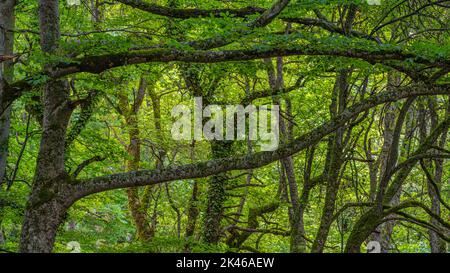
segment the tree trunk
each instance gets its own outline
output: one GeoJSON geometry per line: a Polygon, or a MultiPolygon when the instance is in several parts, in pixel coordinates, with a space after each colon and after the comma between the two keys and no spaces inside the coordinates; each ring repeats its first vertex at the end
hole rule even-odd
{"type": "Polygon", "coordinates": [[[185,240],[190,240],[194,234],[199,211],[197,201],[198,203],[198,193],[199,191],[198,186],[198,182],[194,181],[190,200],[189,205],[185,235],[185,240]]]}
{"type": "MultiPolygon", "coordinates": [[[[340,185],[340,172],[343,162],[343,150],[345,145],[343,142],[345,128],[338,128],[329,143],[330,160],[327,171],[327,184],[325,202],[322,212],[319,228],[312,246],[311,251],[321,253],[323,251],[332,222],[332,217],[334,212],[336,200],[340,185]]],[[[337,76],[333,92],[332,101],[330,107],[331,116],[333,117],[343,112],[347,107],[347,100],[350,90],[349,91],[348,79],[352,72],[352,69],[342,69],[337,76]]],[[[354,4],[350,4],[345,7],[345,14],[341,16],[342,27],[346,36],[347,36],[351,33],[354,21],[358,10],[358,6],[354,4]]]]}
{"type": "MultiPolygon", "coordinates": [[[[21,252],[51,252],[57,229],[64,217],[66,210],[73,202],[73,197],[67,189],[71,180],[65,169],[65,146],[66,132],[72,109],[69,99],[68,86],[66,80],[54,80],[44,85],[43,100],[44,114],[42,135],[32,190],[25,212],[20,247],[21,252]]],[[[60,35],[59,30],[59,2],[55,0],[40,0],[39,5],[41,44],[42,50],[47,53],[54,53],[57,48],[60,35]]]]}
{"type": "MultiPolygon", "coordinates": [[[[302,253],[306,251],[306,246],[304,225],[303,218],[303,208],[300,204],[298,186],[294,166],[293,157],[289,156],[280,160],[284,179],[279,180],[284,182],[287,179],[287,187],[289,190],[289,197],[285,197],[290,201],[290,207],[288,211],[289,215],[290,229],[290,253],[302,253]]],[[[279,56],[276,60],[276,69],[274,69],[272,59],[265,59],[264,61],[267,68],[268,80],[271,89],[274,94],[279,90],[284,89],[283,64],[283,58],[279,56]]],[[[287,143],[293,139],[291,123],[289,119],[292,115],[290,105],[290,101],[286,100],[286,118],[280,114],[277,118],[279,123],[279,134],[282,143],[287,143]]],[[[274,98],[273,102],[281,108],[282,106],[279,98],[274,98]]],[[[280,185],[282,190],[286,189],[284,185],[280,185]]]]}
{"type": "MultiPolygon", "coordinates": [[[[149,241],[154,235],[154,230],[150,226],[148,217],[147,212],[147,207],[143,204],[141,199],[139,196],[139,188],[127,188],[128,206],[134,223],[136,227],[137,235],[138,238],[143,241],[149,241]]],[[[133,118],[129,118],[127,122],[129,133],[130,141],[128,149],[128,152],[132,159],[128,161],[127,167],[128,171],[136,171],[139,169],[140,155],[140,145],[139,132],[137,118],[136,113],[133,118]]]]}
{"type": "MultiPolygon", "coordinates": [[[[128,132],[129,140],[127,151],[131,158],[127,162],[127,171],[135,171],[139,170],[141,158],[141,145],[139,125],[139,113],[147,88],[147,83],[143,74],[140,81],[137,94],[134,94],[135,101],[130,102],[125,92],[119,93],[119,107],[125,119],[128,132]]],[[[136,228],[137,236],[141,241],[145,242],[151,240],[154,235],[154,229],[152,229],[147,212],[147,204],[146,202],[148,194],[144,194],[144,198],[141,198],[139,194],[139,188],[134,187],[126,189],[128,201],[128,206],[134,224],[136,228]]]]}
{"type": "MultiPolygon", "coordinates": [[[[211,244],[216,244],[219,242],[221,235],[221,222],[223,215],[223,206],[226,199],[225,192],[225,184],[227,180],[227,173],[221,173],[212,176],[208,185],[206,214],[204,220],[204,226],[203,237],[205,242],[211,244]]],[[[224,141],[212,141],[211,144],[212,155],[213,159],[225,158],[231,154],[231,150],[232,142],[224,141]]]]}
{"type": "MultiPolygon", "coordinates": [[[[0,26],[3,26],[0,29],[0,55],[13,55],[13,49],[14,37],[13,32],[5,30],[14,29],[14,20],[15,22],[14,12],[15,0],[5,0],[0,2],[0,26]]],[[[8,152],[8,147],[10,127],[10,113],[11,109],[9,106],[0,117],[0,187],[2,184],[6,175],[6,171],[8,152]]],[[[12,65],[11,61],[4,61],[0,66],[0,103],[3,103],[3,91],[4,81],[11,81],[13,77],[12,65]]]]}
{"type": "MultiPolygon", "coordinates": [[[[330,151],[330,160],[327,172],[327,182],[325,202],[322,212],[320,224],[311,251],[321,253],[324,249],[326,240],[332,223],[332,219],[335,207],[336,200],[340,185],[340,176],[342,164],[343,164],[344,134],[346,130],[343,128],[338,128],[334,134],[333,134],[328,146],[330,151]]],[[[351,72],[350,70],[342,70],[337,77],[332,98],[330,109],[331,116],[334,117],[342,112],[346,107],[349,90],[348,89],[348,78],[351,72]]]]}
{"type": "Polygon", "coordinates": [[[22,226],[22,236],[20,246],[20,252],[29,253],[48,253],[52,251],[57,229],[63,220],[67,209],[59,202],[55,200],[51,200],[32,208],[27,208],[25,214],[25,220],[22,226]]]}
{"type": "MultiPolygon", "coordinates": [[[[431,208],[432,212],[439,216],[441,215],[441,204],[438,197],[440,193],[442,186],[442,181],[444,162],[443,158],[438,158],[434,160],[435,165],[434,176],[434,181],[437,187],[437,191],[431,184],[431,182],[427,178],[427,183],[428,195],[431,201],[431,208]]],[[[429,236],[430,248],[432,253],[445,253],[447,249],[446,248],[446,242],[440,238],[436,232],[430,229],[428,232],[429,236]]],[[[436,111],[435,102],[436,104],[435,98],[427,98],[428,105],[428,109],[430,113],[430,130],[434,129],[437,126],[438,118],[436,111]]],[[[444,132],[436,145],[441,148],[445,148],[445,146],[447,139],[448,130],[444,132]]],[[[423,134],[426,133],[426,126],[424,123],[421,127],[421,138],[423,138],[423,134]]],[[[436,226],[440,226],[437,220],[431,217],[430,222],[436,226]]],[[[446,112],[446,116],[450,115],[450,102],[449,100],[446,112]]],[[[432,167],[432,161],[425,161],[426,165],[432,167]]],[[[424,117],[420,120],[423,121],[424,117]]]]}
{"type": "MultiPolygon", "coordinates": [[[[186,228],[185,233],[185,239],[186,243],[184,248],[185,252],[190,252],[191,250],[190,246],[190,242],[194,236],[198,217],[200,210],[198,206],[199,190],[198,180],[195,180],[192,186],[192,192],[188,207],[187,218],[186,228]]],[[[193,141],[190,148],[191,148],[190,156],[192,164],[195,160],[195,142],[193,141]]]]}
{"type": "Polygon", "coordinates": [[[371,208],[370,210],[363,214],[355,224],[353,229],[347,241],[346,246],[344,252],[349,253],[360,253],[362,244],[370,235],[377,227],[381,223],[382,217],[379,211],[375,208],[371,208]]]}
{"type": "MultiPolygon", "coordinates": [[[[389,162],[388,161],[391,149],[395,149],[398,147],[393,147],[394,137],[395,121],[397,113],[397,107],[391,104],[385,108],[385,111],[383,121],[383,144],[379,158],[379,178],[376,186],[380,184],[382,179],[387,171],[392,166],[388,166],[389,162]]],[[[375,241],[380,243],[381,248],[381,252],[385,253],[389,251],[390,238],[393,228],[393,222],[388,222],[377,227],[375,231],[372,233],[371,240],[375,241]]],[[[388,90],[394,90],[395,86],[398,86],[400,79],[398,75],[394,75],[393,72],[388,72],[388,90]]],[[[375,188],[375,193],[371,192],[371,196],[373,193],[374,199],[371,201],[375,202],[376,190],[375,188]]]]}

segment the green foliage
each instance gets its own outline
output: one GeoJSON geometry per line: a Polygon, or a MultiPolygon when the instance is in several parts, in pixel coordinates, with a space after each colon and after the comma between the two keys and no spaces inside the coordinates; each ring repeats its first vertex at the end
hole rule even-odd
{"type": "MultiPolygon", "coordinates": [[[[140,141],[139,169],[154,170],[160,166],[171,167],[214,159],[209,141],[176,141],[171,137],[172,107],[182,104],[191,107],[193,97],[200,94],[212,104],[241,104],[246,96],[271,89],[268,74],[268,62],[281,72],[284,87],[291,87],[300,82],[291,92],[267,94],[250,102],[257,106],[268,105],[279,99],[284,118],[290,110],[292,135],[288,138],[305,140],[304,135],[333,118],[338,108],[347,108],[370,96],[393,87],[389,77],[396,77],[395,87],[444,72],[437,83],[449,83],[450,38],[447,31],[435,31],[448,25],[449,8],[434,7],[437,11],[422,10],[423,14],[410,15],[423,0],[408,5],[400,1],[385,1],[379,6],[369,6],[365,0],[293,0],[272,23],[263,28],[251,29],[247,24],[261,15],[255,14],[237,18],[228,14],[200,18],[178,19],[151,14],[121,4],[104,1],[97,8],[85,1],[79,6],[68,6],[65,1],[60,1],[60,19],[61,37],[58,50],[52,54],[43,53],[39,47],[39,21],[36,1],[24,0],[16,6],[16,27],[14,52],[18,54],[14,69],[14,81],[23,80],[34,88],[12,104],[6,179],[16,178],[0,185],[0,229],[5,239],[0,248],[18,252],[25,208],[35,179],[37,157],[43,133],[42,89],[45,84],[51,84],[52,76],[46,68],[59,64],[55,72],[69,64],[79,64],[83,57],[120,53],[144,53],[161,48],[201,52],[187,43],[213,38],[231,41],[209,51],[253,49],[258,53],[273,49],[300,50],[302,55],[282,57],[283,65],[275,59],[225,62],[208,64],[164,63],[127,64],[98,74],[78,73],[66,76],[70,99],[74,106],[67,132],[74,132],[74,139],[66,148],[65,170],[71,175],[87,160],[98,157],[103,160],[91,162],[78,175],[76,183],[84,183],[86,179],[129,171],[133,158],[131,132],[134,128],[140,141]],[[352,29],[367,36],[347,35],[317,25],[287,24],[282,18],[305,18],[323,20],[322,16],[341,30],[351,3],[358,7],[352,29]],[[346,94],[336,95],[338,75],[345,70],[352,71],[347,78],[346,94]],[[135,115],[127,113],[138,100],[140,84],[146,82],[142,104],[135,115]],[[353,53],[377,57],[373,60],[356,57],[348,58],[353,53]],[[382,60],[387,55],[399,56],[388,60],[382,60]],[[100,17],[93,16],[94,7],[100,17]]],[[[215,245],[203,243],[210,177],[175,181],[138,189],[139,198],[144,199],[146,190],[151,193],[143,208],[148,225],[155,228],[153,237],[147,241],[138,239],[136,225],[130,212],[126,189],[120,189],[93,194],[76,202],[68,211],[57,233],[54,251],[66,253],[70,242],[78,242],[82,252],[251,252],[289,252],[291,221],[293,207],[283,166],[277,161],[251,171],[237,170],[227,172],[221,224],[221,241],[215,245]],[[276,202],[281,203],[276,210],[257,217],[258,225],[238,248],[229,244],[228,239],[236,234],[242,235],[248,226],[249,211],[276,202]],[[192,217],[191,208],[198,208],[192,237],[185,238],[192,217]],[[198,185],[197,200],[193,200],[194,182],[198,185]]],[[[349,133],[344,135],[343,162],[339,169],[339,188],[332,215],[347,204],[372,202],[373,164],[379,164],[384,154],[383,146],[388,129],[385,122],[389,113],[397,117],[404,100],[379,106],[361,114],[341,129],[349,133]]],[[[430,96],[424,105],[413,102],[400,135],[399,163],[407,160],[419,145],[423,133],[428,134],[435,119],[440,122],[448,113],[448,96],[430,96]],[[425,127],[421,128],[420,118],[425,120],[425,127]]],[[[303,217],[307,251],[311,250],[324,210],[325,199],[329,190],[326,179],[322,179],[310,189],[303,217]]],[[[358,219],[368,211],[366,206],[355,206],[347,209],[333,219],[324,252],[342,252],[358,219]]],[[[393,252],[429,252],[428,228],[398,221],[392,231],[393,252]]],[[[400,201],[413,199],[431,207],[426,176],[417,163],[403,183],[400,201]]],[[[174,1],[155,1],[162,5],[193,9],[240,8],[247,6],[269,7],[276,1],[216,1],[178,0],[174,1]]],[[[314,145],[314,153],[309,178],[326,177],[330,170],[326,169],[335,134],[329,134],[314,145]]],[[[308,152],[302,151],[292,156],[299,198],[306,189],[308,152]]],[[[260,152],[259,145],[245,141],[235,141],[225,153],[236,156],[260,152]]],[[[448,204],[450,188],[450,161],[444,160],[440,185],[442,197],[448,204]]],[[[412,216],[430,222],[430,216],[419,208],[405,210],[412,216]]],[[[450,150],[448,138],[440,140],[441,150],[446,153],[450,150]]],[[[428,160],[427,165],[434,173],[437,168],[437,160],[428,160]]],[[[449,211],[441,206],[441,217],[448,221],[449,211]]],[[[375,182],[380,181],[380,166],[375,172],[375,182]]]]}

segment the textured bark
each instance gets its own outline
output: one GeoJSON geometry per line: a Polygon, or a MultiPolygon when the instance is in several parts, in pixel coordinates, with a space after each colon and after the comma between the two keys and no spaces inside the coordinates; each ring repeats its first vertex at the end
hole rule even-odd
{"type": "Polygon", "coordinates": [[[224,14],[228,14],[232,16],[239,17],[246,17],[253,14],[262,13],[266,11],[266,9],[258,7],[252,7],[250,6],[242,8],[236,9],[212,9],[210,10],[189,8],[185,9],[166,7],[155,4],[151,4],[140,0],[118,0],[119,2],[137,9],[157,15],[180,19],[197,18],[214,16],[215,17],[223,17],[224,14]]]}
{"type": "Polygon", "coordinates": [[[288,157],[281,160],[283,168],[285,172],[288,184],[289,191],[290,195],[291,206],[290,211],[290,226],[291,230],[290,239],[290,253],[304,253],[306,250],[305,232],[303,222],[303,211],[300,206],[299,195],[296,179],[294,171],[294,166],[292,157],[288,157]]]}
{"type": "Polygon", "coordinates": [[[315,147],[313,146],[308,149],[306,155],[306,165],[304,173],[304,182],[302,191],[301,195],[299,199],[299,210],[298,208],[299,217],[298,215],[300,230],[298,237],[299,236],[303,237],[299,241],[301,246],[306,250],[306,233],[304,225],[304,216],[307,206],[309,202],[309,197],[310,193],[313,188],[324,180],[324,176],[323,174],[313,178],[311,176],[312,168],[313,164],[315,147]]]}
{"type": "MultiPolygon", "coordinates": [[[[384,121],[384,141],[382,151],[380,155],[380,180],[378,184],[378,189],[374,207],[372,212],[374,219],[373,224],[390,218],[393,215],[383,215],[383,205],[395,206],[399,203],[401,193],[400,188],[392,195],[388,199],[384,199],[393,168],[397,165],[402,127],[414,98],[409,98],[403,105],[400,111],[397,115],[394,108],[388,109],[384,121]],[[396,114],[397,118],[394,124],[396,114]]],[[[395,221],[389,221],[383,224],[375,226],[372,235],[372,239],[379,242],[383,253],[387,253],[391,248],[390,243],[395,221]]],[[[390,75],[388,89],[395,90],[394,86],[398,85],[399,79],[390,75]]],[[[367,224],[362,228],[363,232],[359,232],[359,234],[366,234],[367,230],[371,228],[371,224],[367,224]]],[[[413,128],[412,126],[406,129],[406,134],[411,136],[413,128]]],[[[425,136],[421,141],[425,144],[425,136]]],[[[359,247],[355,246],[352,252],[359,247]]],[[[408,154],[402,154],[406,157],[408,154]]],[[[349,252],[351,247],[348,247],[349,252]]]]}
{"type": "MultiPolygon", "coordinates": [[[[51,252],[57,228],[63,219],[66,210],[74,200],[71,192],[66,189],[70,186],[71,180],[64,167],[66,130],[73,109],[69,100],[68,86],[66,80],[56,80],[45,84],[43,95],[43,104],[44,110],[43,129],[36,169],[32,190],[25,212],[20,247],[21,252],[51,252]]],[[[59,30],[59,21],[58,0],[40,0],[39,5],[39,10],[41,41],[41,47],[44,52],[55,53],[60,35],[59,30]]]]}
{"type": "MultiPolygon", "coordinates": [[[[394,148],[394,139],[395,121],[397,114],[397,107],[391,104],[385,108],[383,123],[383,144],[378,162],[380,171],[378,176],[379,180],[376,185],[380,186],[387,183],[382,181],[385,177],[385,175],[392,167],[392,162],[389,162],[389,157],[392,149],[398,149],[397,145],[394,148]]],[[[387,253],[390,248],[390,239],[393,228],[394,221],[379,225],[372,235],[372,239],[380,243],[381,247],[381,252],[387,253]]],[[[390,90],[395,90],[395,86],[400,85],[400,76],[391,72],[388,75],[388,84],[387,88],[390,90]]],[[[397,198],[395,198],[394,203],[396,203],[400,196],[397,193],[397,198]]]]}
{"type": "Polygon", "coordinates": [[[66,82],[62,81],[58,81],[47,85],[44,90],[44,124],[42,137],[37,162],[36,172],[31,195],[25,213],[25,218],[22,230],[21,244],[20,248],[22,252],[51,252],[52,246],[56,230],[63,218],[65,211],[71,203],[72,198],[67,197],[65,202],[63,198],[65,194],[63,189],[66,184],[71,181],[64,169],[64,158],[65,136],[66,130],[70,115],[71,110],[68,106],[67,95],[68,95],[66,82]]]}
{"type": "MultiPolygon", "coordinates": [[[[341,169],[344,163],[343,156],[345,146],[344,133],[351,133],[352,127],[349,127],[349,132],[344,128],[339,128],[332,134],[328,144],[329,160],[326,177],[327,181],[325,201],[321,216],[320,224],[310,252],[315,252],[322,253],[324,249],[328,234],[331,227],[333,215],[335,209],[335,205],[340,186],[340,179],[341,169]]],[[[333,91],[330,109],[330,113],[331,117],[335,117],[344,111],[347,107],[347,101],[350,93],[349,78],[352,74],[352,69],[343,69],[338,73],[333,91]]],[[[358,8],[355,4],[351,4],[345,7],[346,14],[342,15],[343,24],[342,28],[346,37],[351,34],[352,28],[358,8]]]]}
{"type": "MultiPolygon", "coordinates": [[[[204,223],[203,238],[206,243],[215,244],[219,242],[221,235],[221,221],[223,217],[223,207],[226,199],[225,192],[225,184],[227,180],[227,176],[226,173],[220,173],[212,176],[208,184],[207,197],[207,205],[204,223]]],[[[213,160],[214,159],[226,158],[232,154],[231,145],[232,147],[232,142],[224,141],[211,141],[211,148],[213,160]]]]}
{"type": "Polygon", "coordinates": [[[261,15],[249,24],[248,26],[252,28],[262,27],[267,25],[275,19],[286,7],[290,2],[290,0],[277,0],[274,5],[261,14],[261,15]]]}
{"type": "MultiPolygon", "coordinates": [[[[8,153],[10,125],[10,109],[7,109],[5,113],[0,119],[0,185],[2,185],[7,179],[6,174],[6,170],[8,153]]],[[[1,91],[1,84],[0,82],[0,93],[1,91]]]]}
{"type": "MultiPolygon", "coordinates": [[[[396,221],[388,221],[377,228],[380,230],[378,242],[379,241],[381,245],[381,253],[387,253],[394,248],[391,243],[393,230],[396,224],[396,221]]],[[[408,158],[407,150],[409,153],[409,149],[410,139],[405,138],[403,148],[404,148],[401,153],[401,158],[408,158]]],[[[393,198],[390,203],[391,207],[400,203],[401,193],[400,189],[393,198]]],[[[413,125],[409,123],[409,126],[405,128],[405,135],[411,136],[414,129],[413,125]]],[[[384,218],[387,219],[395,215],[389,215],[384,218]]]]}
{"type": "MultiPolygon", "coordinates": [[[[138,171],[141,159],[141,145],[139,125],[139,113],[145,94],[147,87],[147,82],[142,75],[137,92],[134,97],[136,101],[130,102],[125,91],[119,94],[119,107],[125,119],[129,138],[129,143],[127,149],[130,158],[127,162],[127,171],[138,171]]],[[[147,199],[141,199],[139,195],[139,188],[135,187],[126,189],[128,200],[128,207],[132,217],[137,232],[137,236],[141,241],[145,242],[152,239],[155,231],[150,224],[149,218],[147,212],[147,205],[144,201],[147,199]]]]}
{"type": "MultiPolygon", "coordinates": [[[[13,46],[14,38],[13,33],[5,30],[14,28],[14,12],[15,0],[6,0],[0,2],[0,15],[1,13],[0,22],[0,55],[13,55],[13,46]]],[[[3,115],[0,115],[0,186],[3,182],[6,174],[6,169],[8,153],[8,147],[10,127],[10,107],[8,106],[3,115]]],[[[13,77],[12,66],[11,61],[6,61],[1,63],[0,64],[0,103],[4,102],[3,98],[4,92],[4,81],[11,82],[13,77]]]]}
{"type": "Polygon", "coordinates": [[[198,187],[198,183],[196,180],[193,184],[192,192],[191,197],[189,204],[189,205],[186,228],[185,235],[186,240],[187,240],[191,239],[194,234],[197,220],[199,214],[199,210],[197,202],[198,202],[198,194],[199,190],[198,187]]]}
{"type": "MultiPolygon", "coordinates": [[[[442,158],[433,159],[435,165],[433,182],[427,179],[427,192],[431,202],[431,211],[440,217],[441,213],[441,204],[438,197],[441,193],[443,170],[444,162],[442,158]],[[437,190],[433,187],[431,183],[436,183],[437,190]]],[[[438,234],[430,228],[428,232],[431,251],[433,253],[444,253],[447,251],[446,246],[446,242],[440,238],[438,234]]],[[[430,130],[434,129],[437,125],[438,119],[435,106],[435,98],[429,97],[426,104],[430,113],[430,130]]],[[[421,140],[423,139],[427,131],[427,127],[425,117],[425,111],[422,111],[421,116],[419,119],[420,124],[419,128],[421,140]]],[[[447,131],[442,134],[441,138],[437,141],[436,146],[444,149],[447,140],[448,128],[447,131]]],[[[432,160],[425,160],[425,167],[432,167],[432,160]]],[[[436,226],[439,226],[438,220],[431,218],[430,223],[436,226]]],[[[445,114],[450,116],[450,100],[445,114]]]]}
{"type": "MultiPolygon", "coordinates": [[[[14,20],[15,22],[14,12],[15,0],[6,0],[4,1],[0,1],[0,15],[1,13],[0,22],[0,56],[11,56],[13,53],[13,47],[14,37],[12,32],[5,31],[5,29],[10,29],[14,27],[14,20]]],[[[7,179],[6,171],[9,146],[10,120],[11,108],[8,106],[4,114],[0,116],[0,190],[1,190],[2,185],[7,179]]],[[[0,60],[0,103],[3,103],[4,85],[4,81],[12,81],[13,75],[11,60],[0,60]]],[[[5,237],[3,233],[2,224],[4,213],[4,208],[0,205],[0,245],[5,244],[5,237]]]]}
{"type": "MultiPolygon", "coordinates": [[[[192,240],[195,233],[198,218],[200,211],[198,204],[200,191],[198,181],[195,180],[192,186],[192,192],[188,207],[187,220],[185,234],[185,238],[186,242],[184,251],[185,249],[186,253],[191,251],[190,245],[190,241],[192,240]]],[[[193,141],[191,145],[191,162],[195,162],[195,141],[193,141]]]]}
{"type": "Polygon", "coordinates": [[[70,207],[72,198],[70,191],[65,192],[65,187],[66,185],[64,179],[60,178],[55,182],[60,184],[51,189],[44,186],[34,188],[24,215],[25,220],[22,226],[22,234],[20,246],[20,252],[27,253],[47,253],[52,251],[58,227],[66,216],[66,210],[70,207]]]}
{"type": "Polygon", "coordinates": [[[351,232],[346,244],[344,252],[349,253],[359,253],[361,250],[361,246],[362,244],[378,226],[380,223],[381,225],[383,215],[376,208],[372,208],[363,214],[356,222],[352,231],[351,232]]]}

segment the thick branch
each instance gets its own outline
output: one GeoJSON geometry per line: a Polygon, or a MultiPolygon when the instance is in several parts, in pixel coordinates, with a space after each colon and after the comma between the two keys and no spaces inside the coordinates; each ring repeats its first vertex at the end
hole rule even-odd
{"type": "MultiPolygon", "coordinates": [[[[173,18],[182,19],[213,17],[219,18],[226,16],[244,18],[250,15],[261,13],[261,14],[267,11],[265,8],[249,6],[242,8],[234,9],[230,8],[216,9],[200,9],[188,8],[184,9],[164,7],[160,5],[147,3],[140,0],[116,0],[121,3],[137,9],[157,15],[173,18]]],[[[345,35],[344,30],[340,27],[331,22],[322,19],[308,18],[291,18],[279,17],[282,21],[300,24],[308,26],[314,26],[319,27],[331,32],[345,35]]],[[[350,33],[351,36],[361,38],[377,41],[377,39],[362,32],[352,30],[350,33]]]]}
{"type": "Polygon", "coordinates": [[[259,13],[264,13],[266,9],[258,7],[247,6],[247,7],[236,9],[227,8],[219,9],[196,9],[190,8],[182,9],[166,7],[160,5],[144,2],[140,0],[116,0],[119,2],[128,6],[147,12],[157,15],[173,18],[182,19],[196,18],[207,17],[222,17],[226,16],[239,17],[247,17],[247,16],[259,13]]]}
{"type": "Polygon", "coordinates": [[[310,55],[311,56],[336,56],[361,59],[373,64],[376,63],[383,63],[388,60],[394,60],[403,61],[409,59],[414,59],[416,63],[421,63],[433,66],[450,66],[450,60],[440,60],[432,61],[418,57],[413,54],[403,52],[398,50],[386,49],[381,48],[377,50],[368,51],[356,48],[354,49],[326,48],[318,49],[313,45],[303,45],[289,48],[278,48],[262,50],[260,49],[238,50],[210,51],[197,50],[193,51],[173,49],[162,49],[162,48],[140,51],[135,51],[101,55],[97,56],[92,56],[76,59],[72,62],[67,62],[55,64],[53,70],[49,72],[45,72],[5,86],[4,95],[4,101],[0,103],[0,114],[4,112],[5,106],[9,106],[13,101],[21,96],[22,92],[32,90],[35,86],[31,83],[37,78],[41,79],[47,77],[48,80],[55,79],[81,72],[96,73],[101,73],[109,69],[122,66],[154,62],[169,62],[212,63],[234,61],[244,61],[281,56],[310,55]]]}
{"type": "Polygon", "coordinates": [[[289,3],[291,1],[289,0],[278,0],[274,5],[263,13],[256,19],[249,24],[250,29],[251,28],[262,27],[267,25],[277,17],[289,3]]]}

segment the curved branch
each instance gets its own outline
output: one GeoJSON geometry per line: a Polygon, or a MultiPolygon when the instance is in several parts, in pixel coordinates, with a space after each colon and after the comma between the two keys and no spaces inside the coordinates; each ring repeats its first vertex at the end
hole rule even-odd
{"type": "Polygon", "coordinates": [[[16,99],[20,97],[22,93],[37,88],[32,83],[37,79],[43,82],[67,76],[73,74],[83,72],[98,74],[110,69],[122,66],[137,64],[156,62],[178,62],[201,63],[211,63],[237,61],[245,61],[282,56],[295,56],[299,55],[320,56],[331,56],[361,59],[372,64],[379,63],[384,63],[389,60],[404,61],[410,59],[414,59],[416,63],[426,64],[432,66],[450,66],[450,60],[428,60],[415,55],[411,53],[405,53],[400,50],[381,48],[369,51],[357,48],[317,48],[313,45],[299,45],[288,48],[282,48],[235,50],[212,51],[196,50],[182,50],[166,48],[157,48],[145,50],[126,52],[93,56],[75,59],[71,62],[65,62],[54,64],[52,71],[44,72],[14,83],[5,85],[4,89],[3,100],[0,104],[0,114],[16,99]]]}
{"type": "Polygon", "coordinates": [[[76,178],[83,169],[90,164],[94,162],[96,162],[103,161],[105,158],[99,156],[95,156],[82,162],[76,169],[72,174],[73,178],[76,178]]]}
{"type": "Polygon", "coordinates": [[[400,210],[412,207],[416,207],[420,208],[425,211],[428,215],[437,220],[441,225],[450,230],[450,223],[449,223],[444,220],[438,215],[433,212],[433,211],[423,204],[419,202],[415,201],[405,201],[405,202],[386,210],[383,214],[388,215],[392,213],[397,214],[401,213],[400,210]]]}
{"type": "Polygon", "coordinates": [[[439,186],[438,188],[437,184],[432,176],[426,167],[424,163],[423,159],[421,159],[420,162],[421,167],[426,175],[427,178],[429,182],[432,186],[435,192],[438,199],[441,203],[446,208],[450,211],[450,207],[443,199],[440,193],[439,186]]]}

